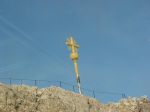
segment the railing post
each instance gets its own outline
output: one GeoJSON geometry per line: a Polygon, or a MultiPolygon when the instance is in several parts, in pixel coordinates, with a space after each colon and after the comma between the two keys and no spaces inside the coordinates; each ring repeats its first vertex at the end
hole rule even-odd
{"type": "Polygon", "coordinates": [[[23,83],[23,82],[22,78],[21,81],[21,87],[23,83]]]}
{"type": "Polygon", "coordinates": [[[122,95],[122,98],[126,98],[126,96],[124,92],[122,95]]]}
{"type": "Polygon", "coordinates": [[[35,80],[34,85],[37,86],[37,80],[35,80]]]}
{"type": "Polygon", "coordinates": [[[122,98],[124,98],[124,94],[122,92],[122,98]]]}
{"type": "Polygon", "coordinates": [[[75,88],[73,84],[73,90],[75,93],[75,88]]]}
{"type": "Polygon", "coordinates": [[[59,82],[60,88],[62,86],[62,82],[60,80],[59,82]]]}
{"type": "Polygon", "coordinates": [[[9,83],[11,86],[12,82],[12,79],[10,77],[9,79],[9,83]]]}
{"type": "Polygon", "coordinates": [[[95,92],[93,90],[93,96],[95,99],[95,92]]]}

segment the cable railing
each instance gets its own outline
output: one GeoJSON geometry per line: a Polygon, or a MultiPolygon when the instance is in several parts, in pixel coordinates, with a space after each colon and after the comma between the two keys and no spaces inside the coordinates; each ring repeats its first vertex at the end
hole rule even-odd
{"type": "MultiPolygon", "coordinates": [[[[67,90],[74,91],[72,92],[78,93],[78,88],[77,86],[66,82],[60,81],[55,81],[45,80],[29,79],[25,79],[9,78],[0,78],[0,83],[3,83],[9,85],[25,85],[34,86],[39,88],[43,88],[51,86],[55,86],[63,88],[67,90]]],[[[111,95],[111,97],[110,99],[107,100],[112,101],[112,99],[111,98],[114,97],[116,97],[115,101],[116,100],[118,100],[122,98],[126,98],[127,97],[125,93],[112,92],[106,91],[98,91],[90,89],[85,88],[81,88],[81,89],[83,93],[83,95],[95,98],[99,100],[101,100],[109,96],[110,97],[111,95]]]]}

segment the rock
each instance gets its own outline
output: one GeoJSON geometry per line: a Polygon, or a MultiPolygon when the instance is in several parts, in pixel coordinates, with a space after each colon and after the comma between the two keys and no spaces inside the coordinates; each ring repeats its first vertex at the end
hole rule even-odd
{"type": "Polygon", "coordinates": [[[25,86],[25,85],[20,86],[14,85],[10,86],[2,84],[0,84],[0,112],[150,112],[150,103],[147,97],[136,98],[132,98],[130,97],[127,99],[123,99],[119,101],[121,102],[115,103],[103,104],[99,102],[95,99],[84,96],[79,94],[64,90],[64,89],[57,87],[53,87],[40,89],[36,87],[25,86]]]}

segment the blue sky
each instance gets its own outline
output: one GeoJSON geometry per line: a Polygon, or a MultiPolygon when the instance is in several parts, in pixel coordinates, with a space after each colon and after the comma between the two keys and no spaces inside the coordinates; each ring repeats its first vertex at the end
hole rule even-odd
{"type": "MultiPolygon", "coordinates": [[[[69,58],[69,52],[65,44],[65,40],[70,36],[73,36],[80,45],[79,54],[80,54],[79,65],[82,86],[86,88],[93,89],[99,91],[106,91],[123,92],[130,96],[141,96],[146,95],[150,96],[149,82],[150,80],[150,10],[150,0],[0,0],[0,77],[26,78],[33,79],[63,80],[62,81],[74,84],[76,83],[72,62],[69,58]]],[[[104,97],[105,100],[108,99],[104,97]]]]}

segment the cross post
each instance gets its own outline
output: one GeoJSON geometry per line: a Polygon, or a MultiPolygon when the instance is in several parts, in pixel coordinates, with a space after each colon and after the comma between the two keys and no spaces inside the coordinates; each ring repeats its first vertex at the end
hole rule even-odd
{"type": "Polygon", "coordinates": [[[77,61],[79,57],[78,53],[77,49],[78,51],[79,46],[73,38],[74,37],[69,37],[71,38],[67,39],[66,44],[69,48],[70,50],[71,48],[71,52],[70,57],[74,63],[75,72],[76,76],[77,83],[78,85],[79,93],[82,94],[81,90],[80,79],[78,65],[77,61]]]}

